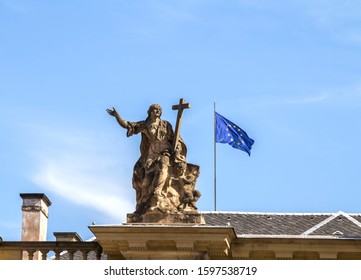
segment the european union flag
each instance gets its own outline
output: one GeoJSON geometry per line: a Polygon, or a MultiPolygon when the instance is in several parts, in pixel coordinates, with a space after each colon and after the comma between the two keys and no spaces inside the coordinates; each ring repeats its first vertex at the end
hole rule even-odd
{"type": "Polygon", "coordinates": [[[255,141],[249,137],[246,132],[236,125],[216,112],[215,113],[216,120],[215,141],[218,143],[227,143],[233,147],[242,150],[246,152],[250,155],[251,148],[255,141]]]}

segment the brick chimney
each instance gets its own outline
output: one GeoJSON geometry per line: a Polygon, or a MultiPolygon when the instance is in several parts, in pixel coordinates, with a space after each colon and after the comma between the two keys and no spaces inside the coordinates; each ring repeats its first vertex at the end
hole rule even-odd
{"type": "MultiPolygon", "coordinates": [[[[21,193],[20,195],[23,200],[22,209],[22,232],[21,241],[46,241],[47,234],[48,214],[48,207],[52,204],[45,194],[39,193],[21,193]]],[[[24,255],[23,258],[27,258],[24,255]]],[[[36,256],[37,258],[41,256],[36,256]]]]}

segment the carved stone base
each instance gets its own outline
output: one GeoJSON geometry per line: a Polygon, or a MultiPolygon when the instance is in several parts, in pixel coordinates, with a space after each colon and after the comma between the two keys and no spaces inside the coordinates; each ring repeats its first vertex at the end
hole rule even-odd
{"type": "Polygon", "coordinates": [[[140,214],[132,213],[127,215],[127,223],[130,224],[140,223],[149,224],[205,224],[205,221],[203,217],[200,213],[178,213],[174,214],[164,213],[152,213],[140,214]]]}
{"type": "MultiPolygon", "coordinates": [[[[231,248],[233,242],[237,239],[234,228],[228,226],[222,227],[217,227],[204,225],[200,226],[194,226],[194,224],[183,225],[137,224],[118,225],[95,225],[89,226],[97,241],[101,246],[108,260],[185,260],[232,259],[231,248]]],[[[243,240],[235,244],[242,254],[243,240]]],[[[249,244],[255,243],[255,241],[250,241],[249,244]]]]}

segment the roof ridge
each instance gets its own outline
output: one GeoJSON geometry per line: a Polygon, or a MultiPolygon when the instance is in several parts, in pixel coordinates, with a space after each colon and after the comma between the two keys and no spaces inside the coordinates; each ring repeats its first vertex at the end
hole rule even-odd
{"type": "MultiPolygon", "coordinates": [[[[260,212],[249,212],[231,211],[200,211],[201,214],[241,214],[260,215],[333,215],[336,213],[326,213],[306,212],[302,213],[302,212],[260,212]]],[[[352,215],[361,215],[359,214],[349,214],[352,215]]]]}
{"type": "Polygon", "coordinates": [[[349,215],[350,214],[344,213],[343,214],[344,216],[352,222],[361,228],[361,222],[360,222],[354,218],[349,215]]]}
{"type": "Polygon", "coordinates": [[[309,229],[300,235],[308,235],[321,227],[325,225],[334,219],[342,213],[342,211],[340,211],[336,213],[319,223],[309,229]]]}
{"type": "Polygon", "coordinates": [[[359,227],[361,228],[361,222],[357,221],[356,219],[352,217],[348,214],[343,212],[344,211],[338,211],[338,212],[334,214],[330,217],[326,219],[318,224],[309,229],[300,235],[308,235],[320,228],[322,227],[339,216],[341,216],[341,215],[345,217],[350,221],[355,224],[359,227]]]}
{"type": "Polygon", "coordinates": [[[239,238],[246,238],[244,239],[251,238],[278,238],[283,239],[281,238],[292,239],[361,239],[359,236],[341,236],[329,235],[297,235],[293,234],[289,235],[285,234],[278,235],[268,234],[237,234],[238,239],[239,238]]]}

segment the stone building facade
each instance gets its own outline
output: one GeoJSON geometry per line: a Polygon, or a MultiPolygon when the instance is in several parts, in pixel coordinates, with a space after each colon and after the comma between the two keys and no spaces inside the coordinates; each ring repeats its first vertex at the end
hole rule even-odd
{"type": "Polygon", "coordinates": [[[45,194],[21,194],[23,201],[22,241],[8,241],[0,239],[0,260],[11,260],[32,259],[36,260],[55,259],[77,259],[90,260],[99,259],[119,260],[132,259],[185,260],[200,259],[223,260],[241,259],[264,260],[280,259],[317,260],[327,259],[340,260],[361,260],[361,214],[349,214],[341,211],[336,213],[253,213],[231,212],[201,212],[205,222],[204,224],[147,224],[143,223],[114,225],[90,225],[89,229],[95,235],[91,240],[83,241],[78,234],[71,232],[60,232],[54,233],[56,241],[46,241],[47,221],[48,207],[52,204],[45,194]]]}

